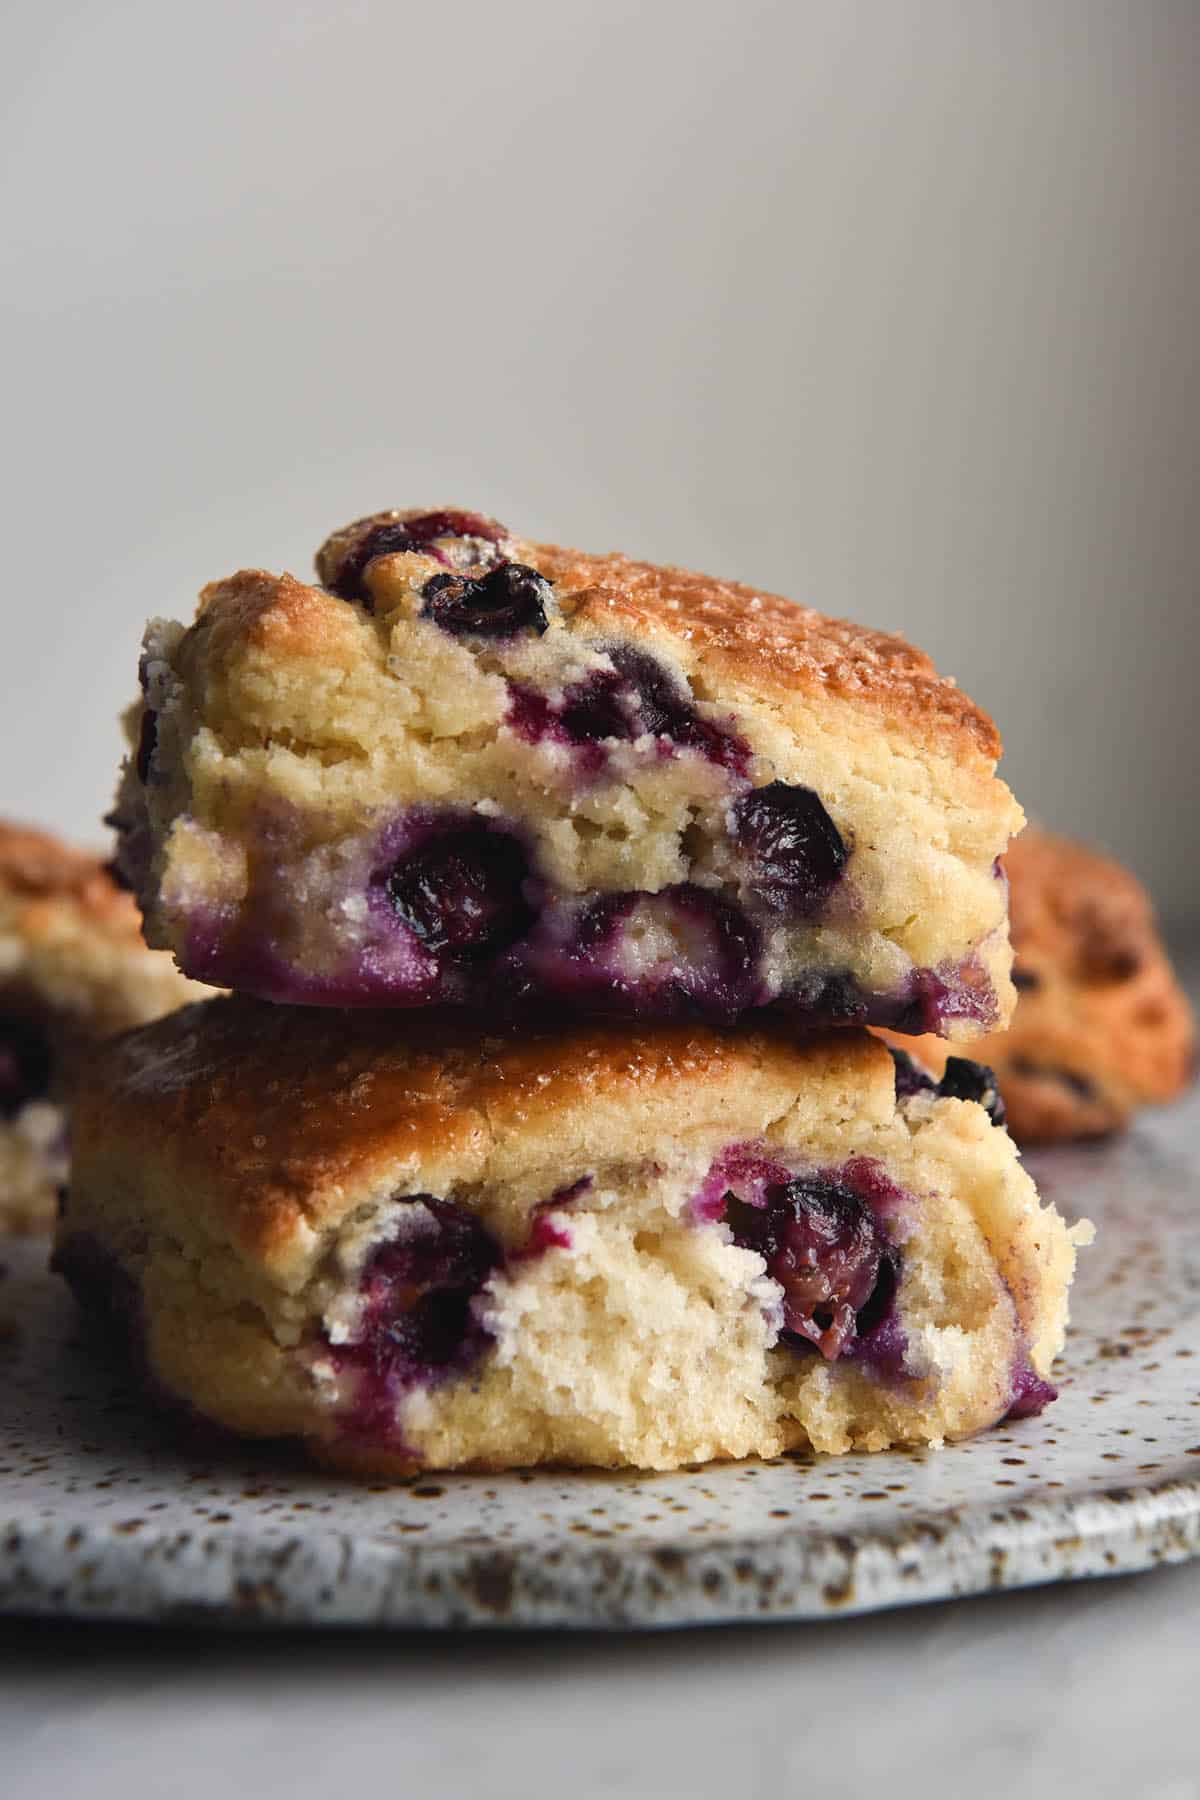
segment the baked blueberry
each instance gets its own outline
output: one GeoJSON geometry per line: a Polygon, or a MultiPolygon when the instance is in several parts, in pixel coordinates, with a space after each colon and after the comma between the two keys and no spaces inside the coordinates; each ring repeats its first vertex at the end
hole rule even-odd
{"type": "Polygon", "coordinates": [[[524,630],[544,634],[548,624],[546,608],[551,585],[534,570],[520,564],[505,562],[478,578],[442,573],[433,576],[422,586],[423,615],[451,635],[509,639],[524,630]]]}
{"type": "Polygon", "coordinates": [[[730,1195],[725,1218],[738,1245],[755,1250],[765,1258],[768,1275],[782,1286],[785,1331],[814,1345],[829,1360],[838,1357],[858,1330],[858,1318],[871,1309],[865,1323],[876,1322],[895,1285],[895,1254],[871,1210],[854,1191],[822,1176],[799,1176],[767,1187],[760,1204],[748,1204],[730,1195]],[[881,1303],[875,1299],[882,1280],[887,1292],[881,1303]]]}
{"type": "Polygon", "coordinates": [[[627,740],[635,735],[635,709],[629,687],[619,671],[600,670],[582,681],[567,686],[557,719],[565,735],[574,743],[596,743],[608,740],[627,740]]]}
{"type": "Polygon", "coordinates": [[[636,892],[603,896],[547,914],[523,951],[538,990],[560,1003],[648,1018],[688,1017],[731,1022],[754,1003],[760,946],[756,929],[739,908],[710,890],[684,882],[651,894],[636,892]]]}
{"type": "Polygon", "coordinates": [[[616,644],[604,647],[612,668],[594,670],[590,675],[565,687],[560,703],[553,706],[542,696],[522,696],[513,710],[514,721],[525,736],[552,734],[577,745],[593,746],[607,742],[653,737],[670,746],[695,750],[732,773],[743,774],[749,762],[749,747],[733,731],[700,717],[691,698],[658,659],[629,645],[616,644]],[[530,704],[541,700],[540,716],[530,704]]]}
{"type": "Polygon", "coordinates": [[[751,859],[755,892],[771,911],[804,917],[818,908],[839,880],[849,857],[845,842],[819,796],[808,787],[775,781],[748,793],[734,807],[734,834],[751,859]]]}
{"type": "Polygon", "coordinates": [[[348,528],[326,547],[321,574],[326,587],[340,598],[362,604],[370,612],[374,603],[364,580],[369,563],[382,556],[414,551],[449,566],[450,559],[445,547],[446,541],[463,540],[497,544],[506,536],[502,526],[482,515],[459,509],[445,509],[428,512],[370,518],[348,528]]]}
{"type": "Polygon", "coordinates": [[[895,1046],[889,1046],[894,1063],[896,1098],[901,1100],[923,1093],[937,1092],[937,1084],[934,1080],[909,1053],[895,1046]]]}
{"type": "Polygon", "coordinates": [[[1012,1399],[1006,1418],[1010,1420],[1018,1420],[1036,1416],[1057,1399],[1059,1391],[1055,1385],[1038,1374],[1027,1360],[1023,1360],[1014,1371],[1012,1381],[1012,1399]]]}
{"type": "Polygon", "coordinates": [[[620,681],[619,690],[634,726],[631,735],[651,735],[699,752],[710,760],[740,775],[745,773],[750,757],[749,747],[739,735],[699,716],[692,700],[673,675],[656,657],[629,644],[614,644],[607,649],[620,681]]]}
{"type": "Polygon", "coordinates": [[[530,871],[524,849],[514,837],[481,821],[450,822],[437,827],[382,878],[392,910],[425,949],[465,960],[495,954],[525,935],[535,916],[523,893],[530,871]]]}
{"type": "Polygon", "coordinates": [[[982,1106],[995,1126],[1005,1125],[1005,1109],[994,1071],[987,1065],[952,1055],[947,1060],[937,1091],[944,1097],[972,1101],[982,1106]]]}
{"type": "Polygon", "coordinates": [[[479,1358],[487,1347],[488,1334],[473,1315],[472,1302],[501,1260],[500,1247],[473,1214],[451,1201],[419,1193],[404,1199],[399,1231],[370,1254],[360,1282],[361,1309],[353,1331],[331,1349],[336,1366],[356,1374],[353,1419],[357,1430],[379,1432],[394,1409],[398,1387],[429,1384],[452,1368],[461,1372],[479,1358]]]}

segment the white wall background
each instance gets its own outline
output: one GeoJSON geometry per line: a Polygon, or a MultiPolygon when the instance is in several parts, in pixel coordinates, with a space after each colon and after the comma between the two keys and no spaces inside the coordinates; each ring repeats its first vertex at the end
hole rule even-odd
{"type": "Polygon", "coordinates": [[[129,694],[144,615],[188,608],[200,583],[245,562],[303,571],[331,526],[379,506],[461,499],[528,533],[706,566],[914,636],[999,717],[1013,786],[1049,821],[1106,839],[1141,867],[1172,916],[1200,915],[1194,737],[1200,622],[1200,6],[1193,0],[442,0],[435,6],[368,0],[7,0],[0,21],[0,355],[6,519],[0,605],[0,808],[94,837],[118,753],[114,714],[129,694]]]}

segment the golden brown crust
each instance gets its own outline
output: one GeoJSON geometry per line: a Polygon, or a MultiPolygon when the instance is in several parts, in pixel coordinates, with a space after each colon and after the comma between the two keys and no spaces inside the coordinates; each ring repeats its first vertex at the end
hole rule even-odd
{"type": "Polygon", "coordinates": [[[998,760],[1002,747],[995,724],[946,677],[939,676],[930,658],[900,638],[829,617],[786,598],[677,567],[634,561],[623,555],[592,556],[570,549],[541,544],[524,546],[526,560],[570,594],[578,595],[575,610],[601,626],[610,621],[642,631],[664,631],[683,638],[738,680],[759,687],[817,691],[873,706],[892,719],[948,744],[965,740],[990,761],[998,760]]]}
{"type": "MultiPolygon", "coordinates": [[[[678,567],[637,561],[618,553],[594,556],[571,548],[511,539],[504,533],[499,546],[485,547],[536,568],[556,584],[564,612],[602,628],[612,625],[641,634],[667,634],[688,644],[720,674],[760,691],[816,692],[864,705],[951,753],[972,753],[994,764],[1003,748],[993,721],[947,678],[939,675],[930,659],[903,639],[837,620],[773,594],[678,567]]],[[[417,516],[410,510],[378,513],[333,533],[317,553],[316,564],[321,580],[335,582],[349,550],[374,526],[417,516]]]]}
{"type": "MultiPolygon", "coordinates": [[[[1138,1106],[1176,1098],[1192,1077],[1196,1053],[1193,1012],[1175,977],[1158,931],[1149,897],[1134,875],[1111,858],[1066,838],[1032,828],[1013,844],[1006,858],[1018,1004],[1009,1030],[976,1041],[970,1055],[996,1069],[1013,1134],[1019,1141],[1034,1143],[1100,1136],[1125,1128],[1138,1106]]],[[[934,1039],[893,1039],[937,1071],[944,1065],[948,1047],[934,1039]]]]}
{"type": "Polygon", "coordinates": [[[310,658],[345,666],[353,656],[356,644],[355,621],[342,602],[286,573],[278,576],[262,570],[243,570],[202,589],[195,627],[184,641],[192,661],[202,655],[218,661],[244,645],[252,645],[280,658],[310,658]]]}
{"type": "Polygon", "coordinates": [[[772,1081],[793,1092],[809,1073],[842,1083],[859,1097],[891,1088],[890,1064],[871,1040],[845,1032],[796,1044],[768,1030],[724,1034],[701,1026],[643,1027],[593,1021],[555,1027],[524,1024],[498,1030],[462,1015],[357,1012],[353,1015],[231,998],[189,1007],[107,1047],[77,1105],[74,1129],[81,1159],[96,1145],[152,1135],[224,1209],[219,1228],[249,1252],[268,1256],[306,1221],[324,1226],[342,1216],[375,1168],[452,1160],[461,1167],[492,1159],[506,1137],[537,1132],[548,1122],[615,1112],[628,1100],[669,1120],[675,1102],[691,1106],[709,1089],[714,1107],[731,1082],[772,1081]]]}

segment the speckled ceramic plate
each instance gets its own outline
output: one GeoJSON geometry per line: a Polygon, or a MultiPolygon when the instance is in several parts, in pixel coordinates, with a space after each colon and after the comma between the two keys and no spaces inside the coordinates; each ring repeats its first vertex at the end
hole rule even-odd
{"type": "Polygon", "coordinates": [[[943,1451],[719,1466],[671,1476],[542,1475],[446,1477],[365,1490],[264,1454],[203,1451],[164,1442],[162,1430],[80,1341],[71,1309],[36,1245],[0,1246],[8,1270],[0,1286],[0,1607],[46,1614],[294,1625],[669,1626],[747,1619],[814,1618],[983,1590],[1144,1568],[1200,1551],[1200,1164],[1186,1146],[1200,1142],[1200,1101],[1162,1127],[1113,1147],[1034,1158],[1035,1175],[1069,1217],[1087,1212],[1101,1229],[1097,1245],[1083,1257],[1060,1401],[1047,1414],[943,1451]]]}

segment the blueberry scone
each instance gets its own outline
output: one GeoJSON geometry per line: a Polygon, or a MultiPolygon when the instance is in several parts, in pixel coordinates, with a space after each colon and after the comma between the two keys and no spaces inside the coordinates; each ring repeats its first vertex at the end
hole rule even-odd
{"type": "Polygon", "coordinates": [[[168,955],[145,948],[135,905],[113,883],[98,861],[43,833],[0,821],[0,1231],[29,1231],[48,1228],[67,1166],[64,1102],[98,1038],[150,1020],[204,991],[182,979],[168,955]]]}
{"type": "Polygon", "coordinates": [[[149,937],[194,977],[284,1003],[401,1007],[466,1003],[510,1013],[534,1000],[650,1018],[701,1017],[721,1022],[767,1006],[816,1023],[877,1022],[964,1039],[1005,1023],[1012,999],[1005,891],[995,863],[1023,815],[994,770],[1000,746],[993,724],[911,646],[733,583],[669,568],[516,540],[491,519],[449,511],[381,514],[337,533],[318,553],[319,586],[251,570],[205,589],[194,624],[152,623],[144,644],[141,705],[115,811],[120,865],[142,902],[149,937]]]}
{"type": "Polygon", "coordinates": [[[463,1015],[285,1009],[238,997],[195,1006],[109,1045],[78,1107],[74,1172],[54,1258],[82,1302],[131,1339],[155,1390],[245,1436],[299,1438],[321,1459],[362,1472],[561,1464],[659,1468],[809,1445],[825,1453],[958,1438],[1052,1400],[1051,1365],[1063,1342],[1076,1245],[1091,1235],[1042,1205],[1007,1136],[980,1103],[923,1092],[899,1098],[889,1051],[868,1033],[842,1030],[799,1041],[781,1029],[599,1021],[482,1033],[464,1030],[463,1015]]]}
{"type": "MultiPolygon", "coordinates": [[[[1027,1144],[1101,1136],[1125,1128],[1138,1106],[1174,1099],[1193,1076],[1195,1053],[1194,1019],[1158,933],[1149,897],[1137,879],[1117,862],[1076,842],[1032,829],[1015,843],[1006,859],[1018,1004],[1008,1031],[983,1039],[972,1051],[994,1069],[1014,1137],[1027,1144]]],[[[947,1060],[947,1046],[929,1037],[908,1046],[921,1062],[940,1074],[947,1060]]]]}

